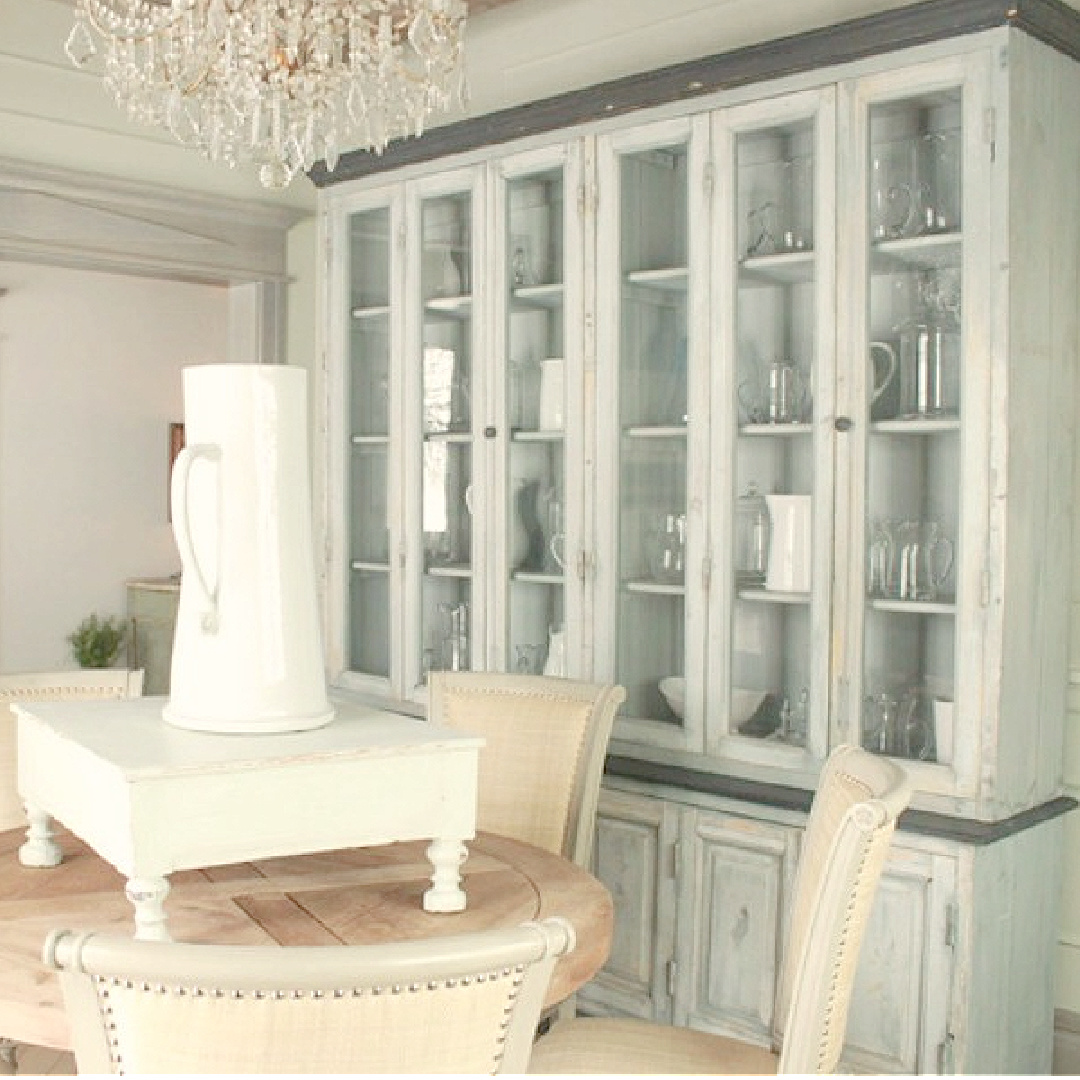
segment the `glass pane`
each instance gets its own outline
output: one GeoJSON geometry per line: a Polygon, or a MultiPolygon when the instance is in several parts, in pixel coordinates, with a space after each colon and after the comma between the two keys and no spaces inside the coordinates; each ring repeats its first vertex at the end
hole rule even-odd
{"type": "Polygon", "coordinates": [[[471,432],[472,420],[471,374],[472,302],[470,291],[471,265],[471,195],[467,192],[430,198],[422,203],[422,261],[421,286],[423,299],[421,509],[423,556],[422,612],[419,647],[422,672],[434,669],[465,670],[471,666],[472,482],[471,432]]]}
{"type": "Polygon", "coordinates": [[[737,419],[736,466],[733,515],[735,591],[731,630],[732,652],[729,731],[752,739],[772,738],[795,745],[806,745],[811,697],[811,581],[814,479],[812,438],[815,307],[813,120],[809,119],[739,134],[736,142],[737,284],[736,309],[736,394],[732,406],[737,419]]]}
{"type": "Polygon", "coordinates": [[[898,756],[945,762],[952,760],[951,729],[947,723],[955,686],[956,580],[955,554],[959,543],[961,386],[961,101],[959,89],[877,106],[871,110],[869,160],[870,303],[867,384],[869,427],[866,518],[863,744],[874,751],[898,756]]]}
{"type": "Polygon", "coordinates": [[[509,508],[509,619],[506,655],[508,668],[520,672],[568,675],[562,650],[548,650],[563,630],[566,551],[565,452],[566,403],[563,244],[564,182],[561,169],[512,179],[507,186],[507,335],[506,412],[511,430],[509,508]]]}
{"type": "Polygon", "coordinates": [[[619,398],[621,436],[619,467],[619,536],[618,681],[627,688],[626,714],[679,725],[684,721],[687,428],[688,418],[687,381],[688,204],[687,147],[681,144],[625,155],[621,158],[620,267],[623,285],[620,323],[619,398]]]}
{"type": "Polygon", "coordinates": [[[350,576],[347,639],[350,670],[385,678],[390,674],[389,538],[387,495],[389,410],[389,325],[390,237],[389,209],[384,207],[353,215],[350,224],[350,322],[348,388],[348,510],[350,557],[350,576]]]}

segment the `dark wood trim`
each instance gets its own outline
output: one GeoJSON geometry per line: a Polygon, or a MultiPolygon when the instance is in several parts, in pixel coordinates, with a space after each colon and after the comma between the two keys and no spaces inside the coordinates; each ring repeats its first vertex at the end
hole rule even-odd
{"type": "MultiPolygon", "coordinates": [[[[606,775],[666,785],[709,795],[787,810],[808,812],[814,792],[784,785],[760,782],[678,766],[648,762],[625,756],[608,755],[605,770],[606,775]]],[[[902,814],[899,824],[901,831],[980,846],[991,844],[1072,811],[1080,804],[1072,797],[1060,796],[999,821],[988,822],[911,809],[902,814]]]]}
{"type": "Polygon", "coordinates": [[[1080,59],[1080,13],[1059,0],[926,0],[915,4],[636,75],[626,77],[431,129],[420,137],[395,141],[380,155],[360,150],[345,152],[331,174],[320,161],[308,174],[320,188],[451,155],[711,93],[1010,24],[1076,59],[1080,59]]]}

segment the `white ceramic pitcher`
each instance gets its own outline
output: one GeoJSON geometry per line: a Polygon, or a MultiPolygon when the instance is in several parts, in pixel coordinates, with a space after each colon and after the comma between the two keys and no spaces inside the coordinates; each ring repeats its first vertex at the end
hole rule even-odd
{"type": "Polygon", "coordinates": [[[765,496],[770,519],[770,538],[768,562],[765,586],[770,590],[800,593],[810,591],[811,582],[812,520],[810,495],[768,494],[765,496]]]}
{"type": "Polygon", "coordinates": [[[175,462],[171,486],[172,524],[183,567],[172,661],[171,696],[163,711],[165,720],[179,727],[212,732],[277,732],[313,729],[331,721],[318,619],[312,537],[307,422],[307,374],[302,368],[275,365],[215,364],[184,368],[183,376],[186,446],[175,462]]]}

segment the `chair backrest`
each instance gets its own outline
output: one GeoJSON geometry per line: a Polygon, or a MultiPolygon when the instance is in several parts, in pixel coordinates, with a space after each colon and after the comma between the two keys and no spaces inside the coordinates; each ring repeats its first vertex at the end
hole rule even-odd
{"type": "Polygon", "coordinates": [[[615,713],[626,695],[622,686],[596,684],[549,676],[470,672],[430,672],[428,720],[485,737],[486,743],[480,754],[478,824],[481,829],[524,841],[561,855],[586,868],[590,862],[600,781],[615,713]]]}
{"type": "Polygon", "coordinates": [[[58,969],[79,1072],[182,1073],[480,1073],[525,1071],[543,1000],[556,958],[574,948],[573,930],[567,920],[554,918],[508,930],[495,930],[392,944],[356,946],[234,946],[164,942],[62,931],[52,933],[44,946],[44,963],[58,969]]]}
{"type": "Polygon", "coordinates": [[[18,701],[137,697],[142,695],[144,671],[109,668],[9,674],[0,674],[0,831],[20,827],[27,823],[16,785],[16,723],[10,705],[18,701]]]}
{"type": "Polygon", "coordinates": [[[777,998],[775,1036],[780,1054],[780,1073],[835,1073],[841,1052],[860,948],[897,818],[911,797],[908,775],[897,763],[852,746],[840,746],[830,756],[823,769],[804,834],[794,892],[788,946],[785,952],[777,998]]]}

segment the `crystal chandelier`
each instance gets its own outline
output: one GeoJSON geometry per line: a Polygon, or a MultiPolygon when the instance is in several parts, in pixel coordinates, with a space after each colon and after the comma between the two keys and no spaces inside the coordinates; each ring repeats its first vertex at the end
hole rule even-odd
{"type": "Polygon", "coordinates": [[[464,101],[462,44],[466,12],[465,0],[76,0],[76,20],[66,45],[67,56],[82,68],[104,47],[104,84],[131,120],[166,127],[179,141],[232,168],[245,158],[258,164],[261,184],[280,189],[321,158],[332,172],[344,146],[358,146],[381,153],[390,139],[422,132],[426,117],[464,101]]]}

